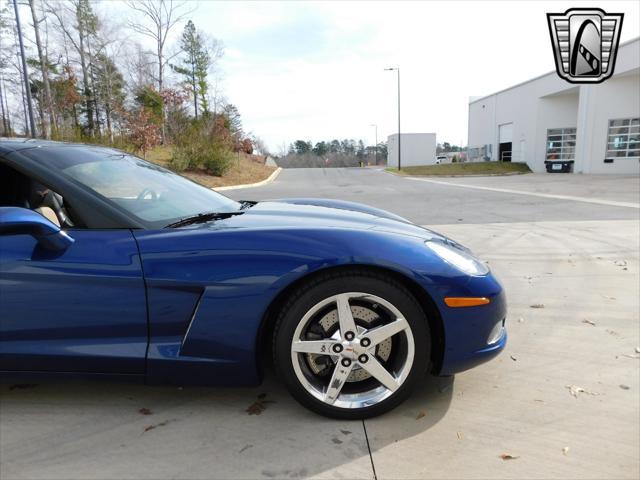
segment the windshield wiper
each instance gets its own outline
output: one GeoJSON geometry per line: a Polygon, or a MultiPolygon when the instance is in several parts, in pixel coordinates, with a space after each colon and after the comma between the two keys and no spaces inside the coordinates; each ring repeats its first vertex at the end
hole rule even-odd
{"type": "Polygon", "coordinates": [[[243,211],[234,211],[230,212],[218,212],[198,213],[197,215],[186,217],[168,225],[164,228],[176,228],[188,225],[207,222],[209,221],[223,219],[231,217],[236,215],[240,215],[244,213],[243,211]]]}

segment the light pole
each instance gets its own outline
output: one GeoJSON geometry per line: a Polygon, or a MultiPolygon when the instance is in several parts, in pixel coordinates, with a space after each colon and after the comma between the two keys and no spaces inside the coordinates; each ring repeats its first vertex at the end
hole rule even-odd
{"type": "Polygon", "coordinates": [[[17,30],[19,41],[20,55],[21,53],[22,70],[26,92],[26,100],[28,108],[28,112],[30,131],[30,136],[35,139],[36,135],[34,116],[31,99],[31,94],[28,76],[28,73],[21,28],[18,6],[17,0],[14,0],[14,6],[17,30]]]}
{"type": "Polygon", "coordinates": [[[368,126],[373,127],[375,127],[375,164],[377,167],[378,163],[378,151],[377,128],[377,124],[371,124],[368,126]]]}
{"type": "Polygon", "coordinates": [[[398,170],[401,171],[401,134],[400,117],[401,119],[400,112],[400,71],[399,67],[392,67],[383,69],[386,71],[397,71],[397,87],[398,91],[397,95],[398,117],[398,170]]]}

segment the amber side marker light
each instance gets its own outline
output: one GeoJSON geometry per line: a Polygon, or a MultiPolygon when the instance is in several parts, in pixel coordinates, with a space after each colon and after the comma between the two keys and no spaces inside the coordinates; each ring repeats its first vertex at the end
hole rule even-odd
{"type": "Polygon", "coordinates": [[[490,303],[489,299],[485,297],[446,297],[444,300],[447,306],[456,308],[459,307],[468,307],[484,305],[490,303]]]}

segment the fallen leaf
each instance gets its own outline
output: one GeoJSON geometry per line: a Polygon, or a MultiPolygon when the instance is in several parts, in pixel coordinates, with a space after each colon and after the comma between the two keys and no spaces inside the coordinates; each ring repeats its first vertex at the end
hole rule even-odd
{"type": "Polygon", "coordinates": [[[341,428],[340,432],[344,435],[350,435],[352,432],[348,430],[342,430],[341,428]]]}
{"type": "Polygon", "coordinates": [[[565,457],[568,453],[570,449],[568,446],[566,446],[562,449],[563,455],[565,455],[565,457]]]}
{"type": "Polygon", "coordinates": [[[245,411],[250,415],[260,415],[265,409],[262,403],[258,401],[257,401],[248,406],[245,411]]]}
{"type": "Polygon", "coordinates": [[[620,384],[619,387],[624,390],[629,390],[630,388],[629,386],[624,384],[620,384]]]}
{"type": "Polygon", "coordinates": [[[545,305],[540,303],[541,304],[534,304],[530,305],[530,308],[540,309],[545,308],[545,305]]]}
{"type": "Polygon", "coordinates": [[[149,408],[143,407],[138,410],[138,414],[139,413],[143,415],[151,415],[152,413],[152,412],[149,408]]]}
{"type": "Polygon", "coordinates": [[[596,323],[588,319],[584,319],[582,322],[582,323],[589,324],[589,325],[596,326],[596,323]]]}
{"type": "Polygon", "coordinates": [[[582,388],[574,385],[567,385],[566,388],[568,388],[570,390],[570,394],[575,397],[577,398],[578,393],[584,392],[586,391],[582,388]]]}
{"type": "Polygon", "coordinates": [[[343,441],[339,439],[334,437],[333,439],[332,437],[332,442],[335,444],[342,444],[343,442],[343,441]]]}
{"type": "Polygon", "coordinates": [[[512,355],[510,355],[511,360],[516,361],[517,361],[517,358],[512,355]]]}
{"type": "Polygon", "coordinates": [[[249,444],[245,445],[241,450],[240,449],[238,453],[242,453],[253,446],[252,444],[249,444]]]}
{"type": "Polygon", "coordinates": [[[614,262],[616,266],[626,266],[627,264],[627,262],[623,260],[619,261],[616,261],[614,262]]]}
{"type": "Polygon", "coordinates": [[[143,433],[147,432],[162,426],[165,426],[175,420],[166,420],[154,425],[150,425],[146,427],[145,428],[143,433]]]}
{"type": "Polygon", "coordinates": [[[461,440],[465,437],[464,436],[463,432],[457,431],[459,432],[456,432],[457,437],[460,441],[461,440]]]}
{"type": "Polygon", "coordinates": [[[583,393],[595,396],[599,395],[599,393],[593,392],[591,392],[579,386],[573,385],[567,385],[565,388],[569,389],[571,395],[577,398],[579,393],[583,393]]]}
{"type": "Polygon", "coordinates": [[[275,403],[275,401],[266,399],[266,393],[258,395],[258,399],[250,405],[245,411],[250,415],[259,415],[266,409],[268,404],[275,403]]]}
{"type": "Polygon", "coordinates": [[[426,416],[426,413],[423,411],[421,411],[421,413],[420,411],[416,417],[416,420],[418,420],[426,416]]]}
{"type": "Polygon", "coordinates": [[[510,454],[504,453],[500,455],[500,458],[505,461],[510,460],[514,460],[520,458],[519,456],[514,456],[510,454]]]}
{"type": "Polygon", "coordinates": [[[534,399],[535,403],[536,402],[544,403],[544,400],[540,399],[534,399]]]}

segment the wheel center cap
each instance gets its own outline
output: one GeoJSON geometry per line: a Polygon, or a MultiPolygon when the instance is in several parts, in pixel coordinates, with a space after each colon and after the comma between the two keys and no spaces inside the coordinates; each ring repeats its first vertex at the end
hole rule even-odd
{"type": "Polygon", "coordinates": [[[364,352],[365,354],[366,348],[361,345],[358,340],[352,341],[342,341],[343,348],[342,355],[345,357],[355,360],[364,352]]]}

